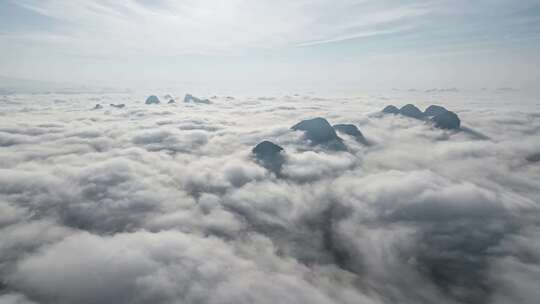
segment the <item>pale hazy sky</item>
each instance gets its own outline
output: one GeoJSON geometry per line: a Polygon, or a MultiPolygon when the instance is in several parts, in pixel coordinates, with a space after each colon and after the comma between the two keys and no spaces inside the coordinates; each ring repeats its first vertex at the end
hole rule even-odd
{"type": "Polygon", "coordinates": [[[237,86],[256,82],[282,84],[307,83],[321,85],[349,84],[367,88],[376,87],[510,87],[523,88],[534,87],[540,76],[540,1],[536,0],[418,0],[414,1],[396,0],[229,0],[225,1],[191,0],[178,1],[168,0],[0,0],[0,75],[21,78],[123,86],[166,85],[183,82],[231,84],[237,86]]]}

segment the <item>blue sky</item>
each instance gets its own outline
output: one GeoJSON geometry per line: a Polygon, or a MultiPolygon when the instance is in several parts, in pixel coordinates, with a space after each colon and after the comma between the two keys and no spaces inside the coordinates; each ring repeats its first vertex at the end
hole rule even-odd
{"type": "Polygon", "coordinates": [[[540,75],[540,2],[528,0],[456,0],[452,1],[334,0],[249,0],[212,1],[208,0],[117,0],[0,0],[0,75],[19,78],[100,84],[117,86],[166,85],[182,82],[246,84],[255,82],[293,85],[297,83],[311,83],[321,85],[352,84],[363,88],[382,87],[533,87],[540,75]]]}

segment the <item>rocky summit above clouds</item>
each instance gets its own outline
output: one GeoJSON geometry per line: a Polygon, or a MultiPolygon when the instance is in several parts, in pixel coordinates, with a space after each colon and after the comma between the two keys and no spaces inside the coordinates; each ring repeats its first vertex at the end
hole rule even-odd
{"type": "Polygon", "coordinates": [[[196,103],[209,104],[212,102],[208,99],[202,99],[194,96],[190,94],[186,94],[184,98],[184,102],[187,103],[196,103]]]}
{"type": "Polygon", "coordinates": [[[387,105],[382,111],[382,113],[391,114],[399,114],[399,109],[393,105],[387,105]]]}
{"type": "Polygon", "coordinates": [[[330,149],[337,150],[346,150],[346,147],[342,140],[326,119],[320,117],[311,119],[304,120],[291,127],[292,130],[299,131],[304,131],[305,137],[310,140],[313,145],[322,145],[330,149]]]}
{"type": "Polygon", "coordinates": [[[125,104],[112,104],[111,102],[110,106],[116,108],[124,108],[125,106],[125,104]]]}
{"type": "Polygon", "coordinates": [[[146,99],[145,104],[149,105],[152,104],[159,104],[160,102],[159,98],[155,95],[152,95],[150,96],[146,99]]]}
{"type": "Polygon", "coordinates": [[[424,112],[425,115],[430,117],[438,115],[448,111],[447,109],[441,106],[435,105],[430,105],[424,112]]]}
{"type": "Polygon", "coordinates": [[[368,143],[366,139],[360,130],[355,125],[351,124],[337,124],[332,127],[337,131],[341,133],[346,134],[353,137],[359,142],[363,144],[367,145],[368,143]]]}
{"type": "Polygon", "coordinates": [[[260,158],[264,158],[269,156],[273,156],[280,153],[280,152],[284,150],[283,148],[269,141],[265,140],[254,147],[252,151],[256,156],[260,158]]]}
{"type": "MultiPolygon", "coordinates": [[[[415,106],[411,104],[408,104],[399,109],[399,114],[421,120],[426,120],[430,118],[428,121],[432,123],[434,127],[441,129],[454,130],[461,130],[461,121],[457,114],[453,112],[448,110],[444,107],[436,105],[430,105],[423,113],[415,106]]],[[[383,109],[382,113],[389,113],[396,114],[396,106],[390,105],[383,109]]]]}
{"type": "Polygon", "coordinates": [[[412,104],[408,104],[399,109],[399,113],[402,115],[413,118],[418,119],[424,119],[425,117],[424,113],[418,109],[415,105],[412,104]]]}
{"type": "Polygon", "coordinates": [[[285,161],[284,154],[283,156],[284,149],[278,145],[275,144],[269,141],[263,141],[255,146],[252,150],[252,154],[254,155],[256,159],[262,166],[275,173],[279,173],[280,172],[285,161]]]}
{"type": "Polygon", "coordinates": [[[442,113],[435,116],[431,119],[434,124],[434,126],[441,129],[445,129],[458,130],[460,129],[461,122],[459,118],[456,113],[449,111],[447,111],[442,113]]]}

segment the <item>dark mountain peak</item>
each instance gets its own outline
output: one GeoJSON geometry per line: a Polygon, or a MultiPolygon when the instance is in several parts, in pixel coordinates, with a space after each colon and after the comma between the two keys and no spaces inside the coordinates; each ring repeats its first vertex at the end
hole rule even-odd
{"type": "Polygon", "coordinates": [[[367,144],[367,141],[362,133],[355,125],[351,124],[337,124],[332,127],[336,130],[341,133],[346,134],[353,137],[359,142],[364,143],[362,144],[367,144]]]}
{"type": "Polygon", "coordinates": [[[281,172],[281,169],[285,161],[284,155],[282,154],[283,148],[269,141],[263,141],[255,146],[252,150],[252,153],[257,161],[259,163],[268,170],[278,174],[281,172]]]}
{"type": "Polygon", "coordinates": [[[399,112],[400,112],[398,108],[393,105],[389,105],[385,107],[382,111],[383,113],[392,114],[399,114],[399,112]]]}
{"type": "Polygon", "coordinates": [[[425,115],[430,117],[438,115],[448,111],[447,109],[441,106],[435,105],[430,105],[424,112],[425,115]]]}
{"type": "Polygon", "coordinates": [[[424,119],[425,117],[424,113],[418,109],[415,105],[411,104],[408,104],[404,106],[399,110],[399,113],[405,116],[414,118],[419,119],[424,119]]]}
{"type": "Polygon", "coordinates": [[[184,98],[184,102],[187,103],[198,103],[209,104],[212,102],[208,99],[202,99],[194,96],[190,94],[186,94],[184,98]]]}
{"type": "Polygon", "coordinates": [[[160,102],[159,98],[155,95],[151,95],[146,99],[145,104],[159,104],[160,102]]]}
{"type": "Polygon", "coordinates": [[[457,114],[451,111],[447,111],[433,117],[431,120],[434,122],[435,127],[443,129],[451,129],[456,130],[460,129],[460,124],[461,122],[457,114]]]}
{"type": "Polygon", "coordinates": [[[291,127],[292,130],[297,130],[304,131],[305,137],[313,143],[311,144],[317,145],[321,144],[335,150],[345,150],[346,148],[342,140],[326,119],[319,117],[311,119],[304,120],[291,127]]]}

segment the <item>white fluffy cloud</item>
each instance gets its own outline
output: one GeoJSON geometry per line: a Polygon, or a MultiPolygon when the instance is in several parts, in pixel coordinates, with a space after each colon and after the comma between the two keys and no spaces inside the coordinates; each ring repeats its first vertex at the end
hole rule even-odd
{"type": "MultiPolygon", "coordinates": [[[[324,98],[305,96],[266,98],[237,97],[233,100],[218,96],[210,105],[165,104],[146,106],[139,95],[14,95],[5,97],[0,136],[0,303],[436,303],[532,303],[539,296],[533,284],[539,280],[538,225],[540,190],[540,166],[526,158],[540,152],[538,110],[531,106],[462,103],[456,93],[437,96],[456,99],[444,105],[459,113],[465,126],[486,136],[481,138],[474,133],[441,131],[424,122],[399,116],[376,115],[388,101],[374,97],[324,98]],[[307,144],[301,133],[288,129],[299,120],[321,116],[333,123],[355,123],[373,145],[367,147],[344,135],[347,151],[330,151],[307,144]],[[270,140],[285,148],[283,171],[279,177],[258,165],[249,151],[262,140],[270,140]],[[109,108],[108,102],[127,104],[124,109],[109,108]],[[106,108],[90,110],[100,97],[106,108]]],[[[390,96],[399,106],[408,103],[410,96],[390,96]]],[[[425,95],[421,108],[429,105],[431,97],[425,95]]]]}

